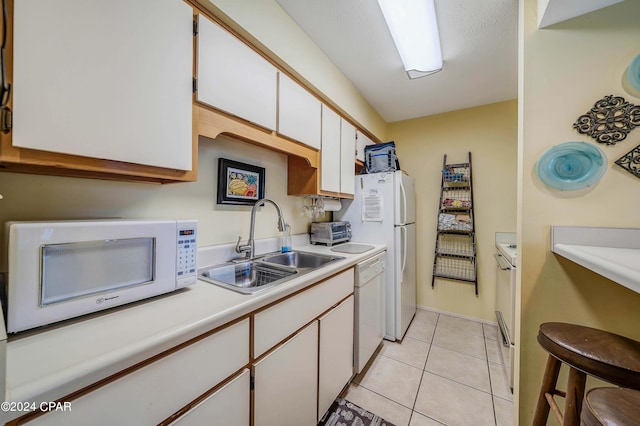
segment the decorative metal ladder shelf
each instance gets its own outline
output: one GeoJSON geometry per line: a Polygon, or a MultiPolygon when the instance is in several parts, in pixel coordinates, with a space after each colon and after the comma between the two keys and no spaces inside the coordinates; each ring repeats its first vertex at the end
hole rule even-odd
{"type": "Polygon", "coordinates": [[[468,163],[447,164],[447,155],[444,154],[439,206],[433,272],[432,287],[434,287],[436,278],[464,281],[474,283],[475,287],[475,294],[478,295],[476,249],[475,224],[473,212],[472,167],[471,152],[468,152],[468,163]]]}

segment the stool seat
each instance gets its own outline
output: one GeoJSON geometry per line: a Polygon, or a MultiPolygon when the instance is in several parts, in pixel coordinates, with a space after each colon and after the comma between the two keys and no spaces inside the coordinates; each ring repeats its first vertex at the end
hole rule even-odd
{"type": "Polygon", "coordinates": [[[573,324],[552,322],[542,324],[539,329],[538,341],[542,347],[555,357],[577,369],[588,374],[623,387],[631,388],[640,390],[640,342],[610,332],[573,324]]]}
{"type": "Polygon", "coordinates": [[[582,419],[585,426],[601,426],[605,425],[628,426],[634,426],[639,424],[640,420],[640,391],[620,388],[594,388],[587,392],[584,401],[582,412],[582,419]]]}
{"type": "Polygon", "coordinates": [[[547,419],[550,409],[563,426],[579,426],[586,383],[586,376],[590,375],[619,386],[640,390],[640,342],[609,332],[579,325],[565,323],[551,322],[540,325],[537,341],[549,354],[532,424],[534,426],[543,426],[547,424],[547,419]],[[557,381],[562,363],[570,367],[566,392],[557,389],[557,381]],[[555,400],[555,396],[565,397],[564,413],[560,410],[555,400]]]}

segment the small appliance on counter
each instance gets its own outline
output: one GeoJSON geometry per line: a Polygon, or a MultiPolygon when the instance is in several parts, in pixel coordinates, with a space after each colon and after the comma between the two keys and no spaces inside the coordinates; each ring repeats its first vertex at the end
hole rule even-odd
{"type": "Polygon", "coordinates": [[[98,220],[93,221],[21,222],[8,222],[6,226],[8,264],[7,307],[7,332],[13,333],[49,324],[166,293],[196,283],[197,220],[98,220]]]}
{"type": "Polygon", "coordinates": [[[345,221],[341,221],[337,222],[312,222],[310,233],[310,244],[325,244],[328,246],[338,243],[347,242],[351,240],[351,226],[349,222],[345,221]]]}

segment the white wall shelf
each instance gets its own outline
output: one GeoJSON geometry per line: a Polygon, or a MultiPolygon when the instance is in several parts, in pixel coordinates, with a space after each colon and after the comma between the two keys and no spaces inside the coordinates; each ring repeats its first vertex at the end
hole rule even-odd
{"type": "Polygon", "coordinates": [[[612,228],[561,226],[551,226],[551,251],[564,257],[613,281],[640,294],[640,229],[634,228],[612,228]]]}

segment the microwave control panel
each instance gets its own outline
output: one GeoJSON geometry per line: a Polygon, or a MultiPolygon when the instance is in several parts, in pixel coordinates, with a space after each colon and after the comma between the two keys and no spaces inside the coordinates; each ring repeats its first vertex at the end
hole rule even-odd
{"type": "Polygon", "coordinates": [[[179,288],[196,283],[197,279],[196,275],[197,263],[197,221],[178,221],[177,232],[177,240],[176,287],[179,288]]]}

